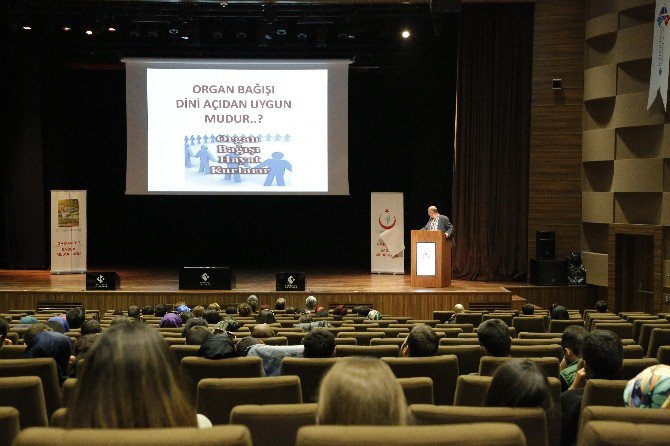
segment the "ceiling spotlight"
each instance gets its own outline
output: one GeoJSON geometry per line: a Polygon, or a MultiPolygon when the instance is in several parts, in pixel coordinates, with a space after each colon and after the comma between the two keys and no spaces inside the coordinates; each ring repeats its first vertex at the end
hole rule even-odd
{"type": "Polygon", "coordinates": [[[403,30],[401,34],[402,38],[407,39],[411,36],[411,34],[409,30],[403,30]]]}
{"type": "Polygon", "coordinates": [[[301,32],[297,34],[297,38],[301,40],[306,40],[308,36],[307,35],[306,33],[302,32],[301,32]]]}
{"type": "Polygon", "coordinates": [[[90,36],[91,34],[92,36],[93,32],[92,30],[87,30],[86,29],[85,34],[90,36]]]}
{"type": "Polygon", "coordinates": [[[184,40],[189,40],[189,37],[187,36],[182,36],[181,39],[184,40]]]}
{"type": "Polygon", "coordinates": [[[287,33],[286,29],[280,28],[276,30],[276,34],[282,36],[286,35],[287,33]]]}
{"type": "Polygon", "coordinates": [[[112,27],[109,27],[108,30],[110,32],[116,32],[116,28],[112,27]]]}
{"type": "Polygon", "coordinates": [[[61,29],[66,32],[72,31],[71,30],[71,28],[67,26],[66,26],[61,29]]]}
{"type": "Polygon", "coordinates": [[[220,2],[219,2],[221,7],[226,7],[228,4],[228,0],[220,0],[220,2]]]}
{"type": "Polygon", "coordinates": [[[178,34],[179,32],[180,31],[176,28],[172,28],[167,31],[171,34],[178,34]]]}
{"type": "Polygon", "coordinates": [[[26,25],[22,27],[22,29],[27,31],[32,29],[32,27],[27,25],[26,25]]]}

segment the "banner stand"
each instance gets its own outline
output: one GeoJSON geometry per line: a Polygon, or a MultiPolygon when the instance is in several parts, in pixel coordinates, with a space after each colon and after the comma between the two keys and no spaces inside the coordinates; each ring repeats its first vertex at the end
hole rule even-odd
{"type": "Polygon", "coordinates": [[[372,192],[371,197],[371,273],[405,274],[404,263],[404,199],[402,193],[390,192],[372,192]]]}
{"type": "Polygon", "coordinates": [[[83,190],[51,190],[50,224],[51,228],[50,250],[51,254],[51,274],[70,274],[85,273],[87,269],[87,225],[86,210],[87,192],[83,190]]]}

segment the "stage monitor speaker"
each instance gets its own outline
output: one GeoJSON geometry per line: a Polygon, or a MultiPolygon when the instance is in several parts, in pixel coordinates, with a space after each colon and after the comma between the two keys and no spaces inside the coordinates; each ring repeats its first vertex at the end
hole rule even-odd
{"type": "Polygon", "coordinates": [[[534,285],[546,286],[559,285],[567,285],[567,277],[566,260],[545,260],[531,259],[530,264],[530,283],[534,285]]]}
{"type": "Polygon", "coordinates": [[[277,272],[276,275],[276,291],[305,291],[305,273],[299,272],[277,272]]]}
{"type": "Polygon", "coordinates": [[[215,267],[181,267],[179,275],[179,290],[231,290],[235,288],[236,284],[235,276],[231,268],[227,267],[213,266],[215,267]]]}
{"type": "Polygon", "coordinates": [[[120,287],[120,276],[115,272],[86,272],[86,290],[118,290],[120,287]]]}
{"type": "Polygon", "coordinates": [[[536,231],[536,260],[555,260],[555,231],[536,231]]]}
{"type": "Polygon", "coordinates": [[[430,5],[430,9],[431,13],[456,13],[461,11],[461,0],[431,0],[430,5]]]}

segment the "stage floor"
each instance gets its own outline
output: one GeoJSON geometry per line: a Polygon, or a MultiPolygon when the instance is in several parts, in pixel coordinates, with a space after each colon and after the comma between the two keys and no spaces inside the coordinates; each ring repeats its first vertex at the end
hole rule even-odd
{"type": "MultiPolygon", "coordinates": [[[[321,293],[355,292],[370,293],[406,293],[507,291],[507,287],[531,286],[529,284],[514,282],[503,283],[499,282],[482,282],[459,280],[452,280],[452,286],[448,288],[414,288],[410,286],[410,275],[374,274],[358,271],[336,273],[319,271],[306,271],[306,292],[321,293]]],[[[0,270],[0,291],[80,292],[85,290],[85,274],[69,274],[53,275],[43,270],[0,270]]],[[[97,268],[90,271],[116,271],[121,279],[121,291],[136,292],[178,292],[178,270],[97,268]]],[[[275,272],[247,271],[236,271],[236,292],[262,293],[275,292],[275,272]]]]}

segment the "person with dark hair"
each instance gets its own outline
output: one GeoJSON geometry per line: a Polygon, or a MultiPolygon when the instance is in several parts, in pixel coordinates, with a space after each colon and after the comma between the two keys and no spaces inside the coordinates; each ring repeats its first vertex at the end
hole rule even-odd
{"type": "Polygon", "coordinates": [[[529,359],[515,359],[504,364],[496,371],[492,379],[488,392],[485,405],[491,407],[540,407],[547,411],[551,409],[553,404],[547,377],[535,363],[529,359]]]}
{"type": "Polygon", "coordinates": [[[164,304],[158,304],[155,309],[154,314],[157,317],[163,318],[161,317],[163,317],[167,314],[168,310],[167,306],[164,304]]]}
{"type": "Polygon", "coordinates": [[[263,341],[255,338],[251,336],[246,336],[238,341],[235,346],[236,353],[240,356],[247,356],[250,349],[253,345],[263,344],[263,341]]]}
{"type": "Polygon", "coordinates": [[[124,312],[122,310],[118,309],[114,309],[112,312],[112,315],[115,316],[119,316],[124,315],[124,312]]]}
{"type": "Polygon", "coordinates": [[[598,313],[605,313],[608,311],[608,307],[607,302],[603,300],[596,301],[595,308],[598,313]]]}
{"type": "Polygon", "coordinates": [[[111,320],[110,326],[118,325],[129,324],[135,320],[123,315],[118,315],[111,320]]]}
{"type": "Polygon", "coordinates": [[[225,314],[229,315],[233,315],[238,313],[238,308],[235,306],[230,306],[225,309],[225,314]]]}
{"type": "Polygon", "coordinates": [[[81,327],[81,336],[89,334],[100,333],[102,332],[102,328],[99,321],[94,319],[92,319],[84,322],[81,327]]]}
{"type": "Polygon", "coordinates": [[[178,313],[178,315],[182,321],[182,325],[186,323],[189,319],[193,317],[191,312],[189,311],[185,311],[178,313]]]}
{"type": "Polygon", "coordinates": [[[422,324],[418,324],[413,327],[410,332],[401,348],[402,357],[425,357],[434,356],[437,352],[439,345],[439,340],[437,334],[428,325],[422,324]]]}
{"type": "Polygon", "coordinates": [[[365,306],[361,306],[359,307],[358,308],[357,313],[359,317],[368,317],[369,314],[371,310],[369,307],[365,306]]]}
{"type": "Polygon", "coordinates": [[[505,322],[499,319],[490,319],[481,323],[477,330],[477,335],[480,345],[485,351],[486,355],[497,357],[510,357],[511,339],[508,326],[505,322]]]}
{"type": "Polygon", "coordinates": [[[51,331],[51,328],[45,324],[41,323],[32,324],[24,334],[23,339],[24,344],[29,348],[39,334],[45,331],[51,331]]]}
{"type": "Polygon", "coordinates": [[[304,351],[303,356],[306,358],[326,358],[335,356],[336,347],[335,340],[335,336],[329,331],[323,328],[314,328],[305,335],[302,342],[304,346],[304,351]]]}
{"type": "Polygon", "coordinates": [[[230,336],[225,332],[218,332],[213,334],[203,341],[200,348],[197,353],[197,356],[212,359],[224,359],[238,356],[235,349],[235,346],[230,336]]]}
{"type": "Polygon", "coordinates": [[[558,305],[551,310],[550,314],[550,318],[553,320],[569,320],[570,318],[569,314],[567,310],[564,306],[558,305]]]}
{"type": "Polygon", "coordinates": [[[7,340],[7,335],[9,331],[9,322],[5,319],[0,317],[0,348],[4,345],[11,345],[11,340],[7,340]]]}
{"type": "Polygon", "coordinates": [[[203,316],[204,320],[209,324],[213,324],[214,325],[221,321],[221,316],[217,310],[209,309],[208,309],[204,311],[203,316]]]}
{"type": "Polygon", "coordinates": [[[75,356],[71,357],[69,370],[68,375],[70,377],[76,377],[77,373],[78,361],[85,358],[88,352],[92,347],[101,334],[97,333],[94,333],[80,336],[77,340],[75,344],[74,351],[74,355],[75,356]]]}
{"type": "MultiPolygon", "coordinates": [[[[202,345],[208,338],[212,336],[212,332],[205,326],[199,325],[195,325],[185,331],[185,345],[202,345]]],[[[188,322],[190,322],[194,319],[201,319],[199,318],[193,318],[188,322]]]]}
{"type": "Polygon", "coordinates": [[[86,319],[85,311],[83,307],[79,306],[74,308],[69,309],[66,313],[66,320],[70,328],[75,329],[80,328],[82,324],[86,319]]]}
{"type": "Polygon", "coordinates": [[[534,315],[535,307],[531,304],[529,303],[522,306],[522,314],[525,315],[534,315]]]}
{"type": "Polygon", "coordinates": [[[623,348],[621,340],[617,334],[607,330],[594,330],[584,335],[581,347],[583,367],[579,369],[570,388],[561,395],[561,445],[575,445],[576,440],[584,386],[589,379],[618,379],[623,365],[623,348]]]}
{"type": "Polygon", "coordinates": [[[275,332],[269,324],[258,324],[253,327],[252,333],[251,331],[251,336],[255,338],[269,338],[275,336],[275,332]]]}
{"type": "Polygon", "coordinates": [[[275,305],[275,309],[278,310],[285,310],[286,302],[285,298],[280,297],[276,299],[275,305]]]}
{"type": "Polygon", "coordinates": [[[197,326],[202,326],[206,328],[208,327],[208,324],[206,320],[202,318],[198,317],[192,317],[184,324],[184,328],[182,331],[182,336],[186,337],[186,334],[190,328],[197,326]]]}
{"type": "Polygon", "coordinates": [[[271,310],[267,309],[262,309],[258,314],[256,318],[256,323],[259,324],[271,324],[276,323],[276,319],[274,314],[271,310]]]}
{"type": "Polygon", "coordinates": [[[142,315],[154,315],[154,308],[151,306],[145,306],[142,310],[142,315]]]}
{"type": "Polygon", "coordinates": [[[566,327],[562,335],[561,343],[564,351],[564,355],[560,365],[561,370],[560,374],[561,388],[562,392],[568,390],[574,381],[576,373],[580,367],[579,364],[581,357],[581,349],[582,341],[587,331],[583,326],[571,325],[566,327]]]}
{"type": "Polygon", "coordinates": [[[142,320],[140,308],[137,306],[130,306],[128,309],[127,313],[128,317],[136,321],[140,321],[142,320]]]}
{"type": "Polygon", "coordinates": [[[256,313],[259,303],[258,297],[254,295],[250,295],[247,299],[247,303],[250,307],[252,311],[252,313],[256,313]]]}
{"type": "Polygon", "coordinates": [[[30,341],[24,354],[24,358],[53,358],[56,364],[59,381],[62,384],[67,378],[68,368],[72,351],[72,343],[69,337],[57,332],[45,330],[41,332],[30,341]]]}
{"type": "Polygon", "coordinates": [[[238,306],[238,307],[237,311],[240,317],[250,317],[253,311],[252,307],[247,303],[243,303],[238,306]]]}
{"type": "Polygon", "coordinates": [[[113,325],[101,335],[87,355],[86,363],[68,406],[66,428],[105,428],[110,429],[133,428],[205,427],[212,424],[206,418],[197,414],[186,390],[190,386],[160,333],[144,324],[113,325]]]}

